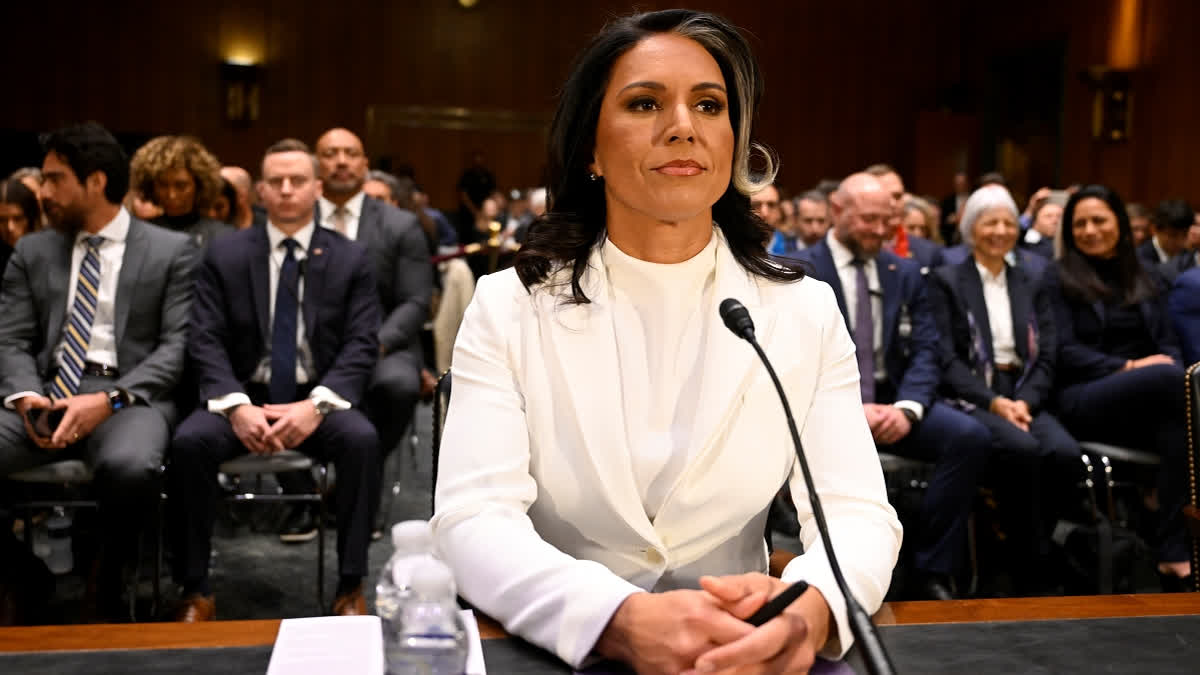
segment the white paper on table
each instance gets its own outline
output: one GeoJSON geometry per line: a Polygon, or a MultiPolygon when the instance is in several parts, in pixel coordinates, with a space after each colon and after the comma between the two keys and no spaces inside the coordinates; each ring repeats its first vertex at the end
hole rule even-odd
{"type": "Polygon", "coordinates": [[[465,627],[468,641],[468,654],[465,669],[467,675],[486,675],[486,669],[483,656],[481,639],[477,623],[472,610],[465,609],[460,611],[461,618],[465,627]]]}
{"type": "Polygon", "coordinates": [[[380,617],[367,615],[346,617],[319,617],[282,620],[271,656],[266,675],[324,675],[328,673],[374,675],[384,675],[384,658],[380,617]]]}

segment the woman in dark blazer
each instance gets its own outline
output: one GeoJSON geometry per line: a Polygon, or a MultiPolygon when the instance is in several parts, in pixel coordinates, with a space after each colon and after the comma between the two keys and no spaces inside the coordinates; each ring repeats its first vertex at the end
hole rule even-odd
{"type": "Polygon", "coordinates": [[[1159,571],[1168,587],[1190,574],[1189,549],[1181,513],[1186,492],[1185,447],[1186,441],[1184,372],[1179,344],[1166,311],[1164,287],[1156,271],[1139,262],[1124,204],[1116,193],[1105,186],[1089,185],[1072,196],[1065,209],[1061,228],[1063,255],[1047,273],[1047,284],[1054,310],[1058,341],[1057,402],[1061,420],[1077,438],[1133,447],[1163,456],[1158,482],[1160,513],[1159,571]]]}
{"type": "Polygon", "coordinates": [[[1053,385],[1056,339],[1050,301],[1039,280],[1033,279],[1018,265],[1008,265],[1005,258],[1018,243],[1018,208],[1006,189],[995,184],[978,189],[966,202],[959,222],[961,238],[970,254],[963,262],[939,268],[931,275],[931,290],[943,348],[944,372],[940,394],[989,428],[1003,475],[995,482],[1010,520],[1019,565],[1017,583],[1037,585],[1050,579],[1039,578],[1049,551],[1050,532],[1061,510],[1061,498],[1081,470],[1079,445],[1047,409],[1053,385]]]}

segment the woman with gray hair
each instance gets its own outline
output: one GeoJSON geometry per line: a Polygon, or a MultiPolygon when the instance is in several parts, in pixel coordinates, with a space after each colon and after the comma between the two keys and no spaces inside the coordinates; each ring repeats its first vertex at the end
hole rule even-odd
{"type": "Polygon", "coordinates": [[[1042,585],[1036,575],[1049,551],[1049,529],[1055,522],[1057,508],[1048,503],[1078,463],[1080,447],[1055,417],[1045,410],[1053,386],[1056,345],[1050,300],[1040,284],[1021,267],[1007,264],[1006,257],[1018,242],[1018,208],[1005,188],[991,184],[979,189],[967,199],[960,221],[960,235],[970,255],[964,262],[937,269],[931,276],[931,290],[947,363],[941,394],[990,429],[998,459],[1012,469],[1013,479],[1004,479],[999,487],[1011,489],[1014,495],[1030,494],[1033,499],[1015,498],[1009,515],[1016,520],[1011,532],[1028,548],[1016,557],[1029,564],[1018,573],[1018,581],[1034,587],[1042,585]]]}

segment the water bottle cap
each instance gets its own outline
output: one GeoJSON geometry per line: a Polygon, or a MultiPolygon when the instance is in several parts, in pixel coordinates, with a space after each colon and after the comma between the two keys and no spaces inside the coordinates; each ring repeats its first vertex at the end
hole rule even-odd
{"type": "Polygon", "coordinates": [[[410,587],[416,597],[426,600],[446,600],[453,601],[456,595],[456,586],[451,572],[446,565],[435,559],[422,560],[412,571],[410,581],[410,587]]]}
{"type": "Polygon", "coordinates": [[[419,520],[410,520],[397,523],[392,527],[391,533],[393,545],[396,551],[403,551],[410,554],[433,551],[433,542],[432,529],[427,521],[419,520]]]}

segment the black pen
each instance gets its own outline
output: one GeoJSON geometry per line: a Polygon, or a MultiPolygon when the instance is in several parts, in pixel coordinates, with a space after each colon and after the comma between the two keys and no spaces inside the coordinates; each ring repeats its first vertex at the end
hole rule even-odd
{"type": "Polygon", "coordinates": [[[765,604],[756,612],[745,621],[756,627],[761,626],[781,613],[795,600],[809,588],[809,584],[805,580],[800,580],[789,585],[785,590],[765,604]]]}

